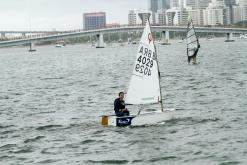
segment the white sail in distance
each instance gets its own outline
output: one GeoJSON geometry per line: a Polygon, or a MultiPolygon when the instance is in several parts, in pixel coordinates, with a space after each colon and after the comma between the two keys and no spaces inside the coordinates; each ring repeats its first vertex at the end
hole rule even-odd
{"type": "Polygon", "coordinates": [[[127,93],[126,98],[126,103],[129,104],[140,104],[159,103],[161,100],[161,94],[159,80],[159,74],[158,69],[157,56],[151,31],[149,21],[147,21],[146,25],[143,32],[139,45],[132,74],[127,93]]]}
{"type": "Polygon", "coordinates": [[[193,23],[192,19],[189,16],[188,20],[187,31],[187,38],[186,36],[187,42],[187,50],[188,62],[190,62],[191,58],[195,57],[196,56],[198,51],[200,47],[200,46],[197,35],[196,34],[193,23]]]}

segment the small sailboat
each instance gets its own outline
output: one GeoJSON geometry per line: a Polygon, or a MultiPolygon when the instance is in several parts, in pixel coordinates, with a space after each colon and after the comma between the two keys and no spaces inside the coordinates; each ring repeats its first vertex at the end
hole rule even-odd
{"type": "Polygon", "coordinates": [[[33,49],[33,43],[31,41],[30,46],[30,47],[28,51],[31,52],[35,52],[37,50],[33,49]]]}
{"type": "Polygon", "coordinates": [[[187,31],[187,35],[186,39],[187,43],[187,49],[188,63],[190,63],[191,59],[193,60],[193,64],[196,64],[196,57],[200,47],[199,41],[194,28],[193,22],[190,16],[188,19],[187,31]]]}
{"type": "Polygon", "coordinates": [[[148,104],[160,104],[160,110],[151,111],[145,112],[141,110],[135,115],[126,116],[122,117],[118,117],[115,115],[106,115],[102,116],[101,121],[101,125],[124,126],[135,126],[155,124],[163,122],[171,119],[172,115],[171,111],[175,109],[164,109],[162,101],[162,97],[160,83],[160,75],[157,55],[152,35],[149,21],[147,21],[146,25],[143,32],[138,49],[132,74],[129,84],[128,91],[126,97],[126,103],[133,105],[138,105],[143,107],[148,104]]]}
{"type": "Polygon", "coordinates": [[[55,47],[57,48],[61,48],[65,46],[62,44],[56,44],[55,47]]]}
{"type": "Polygon", "coordinates": [[[239,39],[247,39],[247,34],[240,34],[239,39]]]}

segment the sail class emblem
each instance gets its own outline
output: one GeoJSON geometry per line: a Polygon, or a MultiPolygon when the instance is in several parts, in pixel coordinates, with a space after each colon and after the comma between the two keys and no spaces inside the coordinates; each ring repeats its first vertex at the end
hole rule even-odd
{"type": "Polygon", "coordinates": [[[148,34],[148,37],[149,45],[152,40],[152,36],[151,33],[148,34]]]}

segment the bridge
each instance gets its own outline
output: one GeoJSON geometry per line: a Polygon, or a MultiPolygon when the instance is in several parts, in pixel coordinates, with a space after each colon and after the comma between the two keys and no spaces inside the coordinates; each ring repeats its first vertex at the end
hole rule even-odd
{"type": "Polygon", "coordinates": [[[32,34],[30,35],[35,34],[51,34],[49,35],[54,34],[65,33],[65,31],[59,31],[53,30],[55,31],[13,31],[9,30],[11,31],[6,31],[2,30],[1,32],[0,30],[0,35],[2,39],[6,39],[6,37],[7,39],[6,34],[10,34],[14,35],[13,34],[15,35],[20,34],[23,38],[26,37],[27,34],[32,34]]]}
{"type": "MultiPolygon", "coordinates": [[[[97,46],[99,47],[103,47],[103,35],[106,34],[113,33],[134,32],[142,32],[144,28],[144,26],[121,26],[123,27],[110,28],[93,30],[83,31],[78,30],[78,31],[65,32],[60,34],[56,34],[38,37],[29,38],[27,39],[23,39],[4,41],[0,42],[0,48],[2,47],[6,47],[17,46],[26,44],[43,42],[50,41],[54,41],[66,39],[76,38],[86,36],[96,36],[97,38],[97,46]]],[[[196,32],[201,33],[215,33],[226,34],[227,40],[231,40],[232,35],[235,34],[240,34],[247,33],[247,28],[232,28],[210,27],[195,27],[196,32]]],[[[187,27],[175,26],[152,26],[151,29],[154,32],[161,32],[163,37],[168,43],[169,39],[169,32],[185,32],[187,31],[187,27]]]]}
{"type": "Polygon", "coordinates": [[[59,31],[53,30],[55,31],[0,31],[0,34],[4,33],[15,34],[32,33],[36,34],[39,33],[61,33],[65,31],[59,31]]]}

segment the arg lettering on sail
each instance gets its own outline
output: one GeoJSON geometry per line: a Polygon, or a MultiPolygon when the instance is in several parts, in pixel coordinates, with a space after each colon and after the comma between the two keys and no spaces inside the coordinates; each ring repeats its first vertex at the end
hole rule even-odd
{"type": "Polygon", "coordinates": [[[151,76],[152,74],[152,70],[154,63],[155,58],[155,54],[154,49],[153,51],[151,46],[150,48],[151,41],[153,40],[152,37],[151,33],[149,33],[147,38],[148,40],[148,45],[143,43],[140,43],[140,45],[138,49],[137,60],[136,58],[135,69],[135,74],[139,75],[140,76],[151,76]]]}

